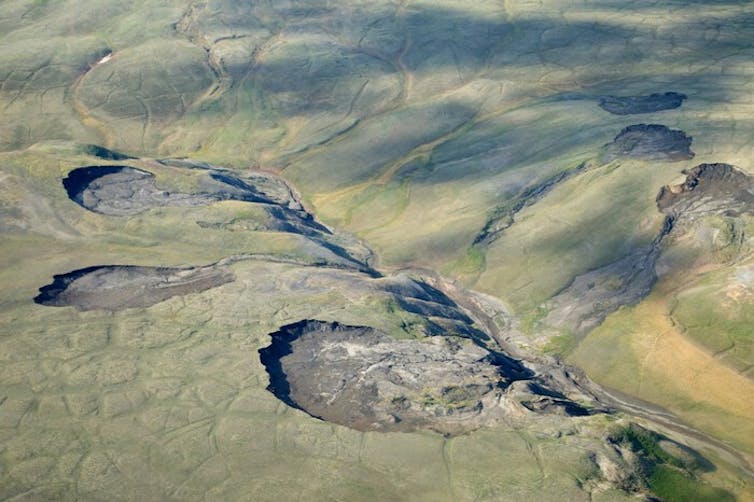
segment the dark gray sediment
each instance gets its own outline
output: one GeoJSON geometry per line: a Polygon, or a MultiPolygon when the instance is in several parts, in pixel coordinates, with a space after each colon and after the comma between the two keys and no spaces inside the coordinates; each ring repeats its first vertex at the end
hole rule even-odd
{"type": "Polygon", "coordinates": [[[605,96],[600,99],[599,106],[610,113],[617,115],[643,114],[679,108],[688,97],[683,94],[675,92],[666,92],[640,96],[627,96],[623,97],[613,96],[605,96]]]}
{"type": "Polygon", "coordinates": [[[335,322],[304,320],[283,327],[271,335],[271,345],[259,350],[260,360],[267,370],[270,380],[268,390],[288,405],[302,410],[314,417],[363,431],[407,431],[427,429],[447,434],[459,434],[482,426],[503,422],[512,415],[531,412],[577,416],[590,413],[561,394],[533,382],[534,374],[520,363],[502,354],[491,351],[472,341],[449,334],[422,339],[396,339],[370,327],[345,325],[335,322]]]}
{"type": "Polygon", "coordinates": [[[631,158],[643,160],[667,161],[671,162],[689,160],[695,155],[691,150],[692,137],[686,135],[683,131],[671,129],[666,126],[657,124],[639,124],[626,127],[617,135],[613,141],[605,146],[606,160],[612,160],[618,158],[631,158]]]}
{"type": "Polygon", "coordinates": [[[130,308],[142,308],[151,306],[175,296],[181,296],[205,291],[233,281],[235,276],[227,269],[216,266],[189,268],[178,268],[112,265],[90,267],[54,276],[52,283],[41,288],[39,294],[33,300],[39,304],[49,306],[73,306],[80,310],[107,310],[114,311],[130,308]]]}

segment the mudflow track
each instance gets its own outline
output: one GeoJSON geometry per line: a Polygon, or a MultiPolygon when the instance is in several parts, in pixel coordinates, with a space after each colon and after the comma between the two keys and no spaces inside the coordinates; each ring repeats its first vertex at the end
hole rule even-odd
{"type": "Polygon", "coordinates": [[[508,313],[493,305],[482,295],[455,285],[430,269],[411,269],[421,275],[434,287],[441,291],[466,311],[468,315],[508,353],[524,361],[529,366],[545,372],[553,379],[560,380],[567,386],[577,389],[609,409],[625,413],[644,420],[663,432],[674,433],[682,439],[698,447],[707,448],[715,452],[750,477],[754,477],[754,461],[747,455],[734,447],[684,423],[670,412],[660,407],[603,387],[593,381],[580,369],[568,366],[554,358],[534,357],[517,349],[514,340],[519,334],[506,323],[506,328],[501,328],[495,318],[499,316],[508,316],[508,313]]]}

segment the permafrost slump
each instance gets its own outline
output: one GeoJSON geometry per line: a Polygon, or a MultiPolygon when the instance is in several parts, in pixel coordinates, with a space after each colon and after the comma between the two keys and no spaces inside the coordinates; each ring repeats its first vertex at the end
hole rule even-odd
{"type": "Polygon", "coordinates": [[[574,416],[588,415],[588,411],[560,393],[536,382],[536,374],[518,361],[451,333],[420,340],[398,340],[370,327],[345,325],[335,322],[304,320],[281,328],[271,335],[271,344],[258,352],[270,378],[269,390],[282,401],[317,418],[364,431],[407,431],[427,429],[447,434],[457,434],[484,426],[508,422],[527,412],[550,413],[574,416]]]}

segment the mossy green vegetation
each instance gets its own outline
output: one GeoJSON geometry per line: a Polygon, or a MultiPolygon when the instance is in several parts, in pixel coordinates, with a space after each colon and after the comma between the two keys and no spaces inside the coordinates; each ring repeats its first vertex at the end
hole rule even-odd
{"type": "Polygon", "coordinates": [[[711,275],[675,297],[675,303],[671,315],[685,330],[686,335],[712,352],[736,369],[743,371],[754,366],[754,334],[751,329],[754,324],[754,297],[746,287],[752,273],[752,265],[742,265],[731,271],[727,270],[711,275]]]}
{"type": "Polygon", "coordinates": [[[709,501],[732,502],[736,501],[735,496],[726,490],[701,483],[668,466],[659,466],[654,468],[648,480],[652,492],[668,502],[705,502],[709,501]]]}
{"type": "Polygon", "coordinates": [[[633,424],[618,429],[611,434],[610,440],[628,447],[640,456],[641,460],[642,475],[652,492],[656,495],[669,502],[684,502],[689,501],[700,502],[713,500],[724,502],[732,502],[736,500],[733,494],[723,489],[704,483],[697,479],[696,472],[704,468],[709,469],[709,464],[706,460],[697,458],[687,459],[682,459],[671,454],[662,447],[661,441],[668,440],[658,434],[633,424]]]}
{"type": "Polygon", "coordinates": [[[543,349],[544,352],[561,358],[565,358],[579,346],[580,338],[574,333],[569,332],[551,337],[543,349]]]}
{"type": "Polygon", "coordinates": [[[660,445],[661,436],[654,432],[632,424],[618,428],[610,434],[610,440],[630,447],[632,451],[639,453],[649,462],[655,464],[667,464],[677,467],[683,467],[684,463],[663,449],[660,445]]]}

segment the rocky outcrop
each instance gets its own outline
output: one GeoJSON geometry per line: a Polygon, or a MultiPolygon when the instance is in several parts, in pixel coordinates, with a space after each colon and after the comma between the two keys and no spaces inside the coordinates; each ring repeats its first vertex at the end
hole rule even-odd
{"type": "Polygon", "coordinates": [[[695,156],[690,147],[693,139],[680,130],[673,130],[664,125],[652,124],[639,124],[626,127],[617,135],[613,141],[605,146],[605,154],[606,160],[613,160],[617,158],[631,158],[652,161],[666,161],[671,162],[689,160],[695,156]]]}
{"type": "Polygon", "coordinates": [[[600,99],[599,106],[603,109],[615,115],[620,115],[641,114],[673,109],[679,108],[687,97],[686,95],[674,92],[668,92],[664,93],[656,93],[644,96],[628,96],[624,97],[610,96],[605,96],[600,99]]]}
{"type": "Polygon", "coordinates": [[[317,418],[364,431],[406,431],[428,429],[447,434],[457,434],[483,426],[507,421],[529,412],[583,415],[588,411],[559,394],[531,381],[536,375],[521,363],[500,353],[494,352],[470,340],[454,336],[439,336],[420,339],[398,340],[370,327],[342,325],[336,322],[305,320],[281,328],[271,335],[271,345],[258,351],[270,377],[269,390],[284,402],[317,418]]]}
{"type": "Polygon", "coordinates": [[[214,266],[191,268],[179,268],[132,266],[115,265],[90,267],[55,276],[52,283],[41,288],[38,296],[33,299],[36,303],[48,306],[73,306],[80,310],[92,310],[97,309],[114,311],[130,308],[141,308],[150,306],[176,296],[198,293],[234,281],[234,275],[224,267],[214,266]]]}

